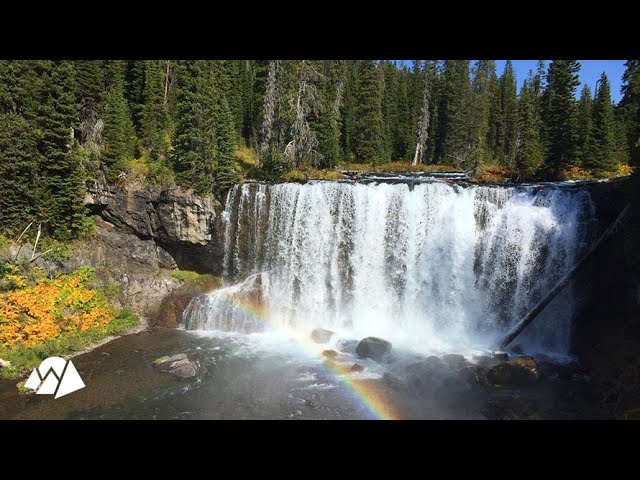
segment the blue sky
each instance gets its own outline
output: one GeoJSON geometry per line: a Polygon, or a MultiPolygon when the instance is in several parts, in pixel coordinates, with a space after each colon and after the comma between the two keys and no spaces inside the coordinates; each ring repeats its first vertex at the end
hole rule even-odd
{"type": "MultiPolygon", "coordinates": [[[[592,95],[595,90],[595,85],[603,71],[606,73],[611,85],[612,100],[617,103],[621,97],[620,91],[622,83],[622,77],[624,70],[624,64],[625,60],[579,60],[581,67],[579,74],[582,83],[589,85],[592,95]]],[[[518,87],[520,87],[527,76],[530,69],[536,70],[537,60],[512,60],[518,81],[518,87]]],[[[506,60],[496,60],[497,70],[498,74],[502,74],[506,60]]],[[[577,89],[577,95],[579,96],[582,86],[577,89]]],[[[545,61],[547,66],[550,61],[545,61]]]]}

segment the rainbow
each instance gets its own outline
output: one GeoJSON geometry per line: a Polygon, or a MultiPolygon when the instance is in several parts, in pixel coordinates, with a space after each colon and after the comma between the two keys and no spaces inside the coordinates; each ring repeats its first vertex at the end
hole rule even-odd
{"type": "MultiPolygon", "coordinates": [[[[387,396],[366,379],[354,379],[348,366],[327,359],[323,364],[324,368],[338,381],[344,385],[352,393],[352,397],[368,410],[375,419],[384,420],[398,420],[402,418],[387,396]]],[[[276,328],[284,333],[291,339],[307,354],[313,356],[318,356],[318,344],[314,343],[308,334],[304,335],[292,329],[286,329],[270,321],[268,310],[257,302],[240,301],[236,298],[233,303],[254,320],[266,325],[276,328]]]]}

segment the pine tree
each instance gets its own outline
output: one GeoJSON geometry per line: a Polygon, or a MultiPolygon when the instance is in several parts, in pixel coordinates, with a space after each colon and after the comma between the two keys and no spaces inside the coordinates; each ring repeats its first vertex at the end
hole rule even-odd
{"type": "Polygon", "coordinates": [[[627,141],[632,163],[640,171],[640,60],[628,60],[625,64],[626,69],[623,75],[622,98],[619,105],[621,119],[625,126],[627,141]]]}
{"type": "Polygon", "coordinates": [[[517,118],[517,86],[513,66],[511,60],[507,60],[503,74],[500,78],[500,95],[502,111],[502,116],[504,123],[504,139],[501,143],[503,147],[501,154],[504,163],[508,166],[513,166],[516,147],[516,135],[518,119],[517,118]]]}
{"type": "Polygon", "coordinates": [[[535,80],[529,79],[523,85],[520,95],[518,105],[518,124],[515,139],[515,151],[514,162],[518,180],[530,180],[535,177],[543,162],[544,158],[544,154],[540,137],[539,124],[536,113],[536,89],[535,80]]]}
{"type": "Polygon", "coordinates": [[[215,171],[215,176],[216,186],[223,191],[226,190],[239,181],[240,177],[236,165],[236,160],[234,152],[236,147],[235,142],[236,135],[235,130],[236,125],[234,120],[233,114],[228,104],[225,96],[223,94],[218,107],[219,114],[216,128],[217,156],[217,163],[215,171]]]}
{"type": "Polygon", "coordinates": [[[490,60],[478,60],[474,66],[471,92],[470,131],[470,141],[472,145],[473,155],[473,163],[472,167],[475,171],[479,164],[485,162],[490,158],[490,154],[488,146],[488,137],[491,97],[491,78],[495,76],[495,62],[490,60]]]}
{"type": "Polygon", "coordinates": [[[382,163],[385,159],[385,153],[383,133],[382,110],[381,68],[374,60],[360,61],[360,75],[356,98],[354,126],[353,131],[353,151],[356,162],[376,164],[382,163]]]}
{"type": "Polygon", "coordinates": [[[165,89],[166,61],[152,60],[146,62],[145,68],[144,91],[144,103],[141,114],[140,123],[140,127],[142,134],[142,143],[145,148],[148,149],[152,158],[157,159],[164,156],[166,151],[168,135],[168,111],[164,93],[165,89]]]}
{"type": "Polygon", "coordinates": [[[349,162],[354,161],[353,139],[355,134],[358,93],[358,87],[360,83],[360,70],[358,61],[348,60],[345,63],[345,86],[344,101],[341,110],[342,125],[341,140],[342,157],[349,162]]]}
{"type": "MultiPolygon", "coordinates": [[[[37,145],[32,126],[21,114],[13,112],[5,113],[0,111],[0,230],[12,233],[24,228],[30,221],[34,220],[34,209],[36,202],[35,194],[36,178],[38,165],[35,153],[37,145]]],[[[0,84],[4,80],[0,74],[0,84]]]]}
{"type": "Polygon", "coordinates": [[[42,61],[42,68],[44,78],[37,124],[43,133],[39,143],[40,152],[36,196],[36,216],[43,225],[45,231],[56,237],[68,239],[73,237],[82,224],[84,216],[82,172],[78,158],[73,151],[73,130],[78,124],[78,112],[75,100],[74,68],[69,61],[42,61]]]}
{"type": "Polygon", "coordinates": [[[103,123],[102,116],[105,83],[104,66],[104,61],[98,60],[86,60],[74,62],[76,83],[76,101],[79,107],[79,119],[80,143],[92,147],[99,147],[102,142],[103,123]]]}
{"type": "Polygon", "coordinates": [[[614,157],[615,139],[615,130],[613,106],[611,100],[609,83],[606,75],[604,72],[600,78],[593,105],[592,118],[592,134],[590,138],[589,155],[584,166],[597,176],[601,176],[605,174],[614,172],[617,168],[616,158],[614,157]]]}
{"type": "Polygon", "coordinates": [[[257,159],[257,166],[261,167],[268,177],[277,178],[286,171],[286,162],[283,143],[284,131],[282,116],[283,65],[281,60],[274,60],[269,62],[268,72],[262,104],[260,136],[257,159]]]}
{"type": "Polygon", "coordinates": [[[588,85],[584,85],[577,107],[577,122],[576,159],[576,163],[584,168],[588,168],[591,163],[590,154],[590,148],[592,124],[592,105],[593,101],[591,96],[591,92],[588,85]]]}
{"type": "Polygon", "coordinates": [[[214,179],[214,164],[216,157],[216,133],[215,124],[216,118],[215,93],[211,75],[212,65],[207,61],[199,60],[195,61],[178,61],[176,68],[176,124],[174,142],[174,167],[177,182],[181,185],[193,188],[196,193],[206,193],[211,191],[214,179]]]}
{"type": "Polygon", "coordinates": [[[142,126],[142,118],[145,102],[145,90],[146,68],[149,64],[149,61],[139,60],[130,60],[132,61],[121,62],[122,73],[124,78],[123,87],[123,93],[131,120],[133,126],[137,135],[143,135],[142,126]]]}
{"type": "Polygon", "coordinates": [[[494,161],[501,159],[504,151],[505,128],[504,121],[504,113],[502,103],[500,81],[494,69],[488,74],[489,94],[490,98],[489,115],[489,123],[487,135],[487,144],[494,161]]]}
{"type": "Polygon", "coordinates": [[[575,151],[575,121],[576,103],[574,98],[575,90],[579,84],[578,73],[580,66],[579,62],[575,60],[555,60],[550,63],[547,78],[547,85],[543,97],[543,113],[545,124],[545,137],[548,148],[547,167],[549,178],[560,179],[563,168],[574,161],[575,151]]]}
{"type": "Polygon", "coordinates": [[[103,152],[102,157],[109,170],[109,178],[113,180],[123,171],[128,161],[134,158],[136,138],[127,102],[124,95],[124,71],[125,65],[124,61],[113,60],[108,62],[106,80],[106,96],[104,112],[103,152]]]}
{"type": "Polygon", "coordinates": [[[443,91],[441,101],[441,115],[439,119],[439,138],[441,142],[440,150],[436,152],[436,163],[447,163],[466,167],[471,159],[472,149],[469,132],[470,97],[469,60],[445,60],[443,91]]]}
{"type": "Polygon", "coordinates": [[[324,168],[332,168],[336,166],[341,159],[340,137],[341,131],[341,107],[343,103],[344,90],[343,65],[342,61],[330,60],[324,62],[324,75],[325,79],[322,90],[322,109],[319,116],[318,123],[318,149],[322,156],[323,162],[321,166],[324,168]]]}

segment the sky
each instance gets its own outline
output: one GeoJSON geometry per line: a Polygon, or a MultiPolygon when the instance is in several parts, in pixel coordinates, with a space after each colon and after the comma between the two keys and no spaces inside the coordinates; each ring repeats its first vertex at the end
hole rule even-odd
{"type": "MultiPolygon", "coordinates": [[[[618,103],[621,98],[621,94],[622,76],[625,69],[624,64],[625,60],[579,60],[581,67],[579,74],[582,84],[586,83],[590,88],[593,95],[597,81],[600,77],[603,71],[607,74],[608,79],[611,85],[611,94],[613,102],[618,103]]],[[[536,70],[537,64],[537,60],[512,60],[518,83],[518,89],[526,78],[530,69],[536,70]]],[[[504,69],[506,60],[496,60],[497,73],[501,75],[504,69]]],[[[582,85],[577,89],[576,95],[579,97],[582,87],[582,85]]],[[[545,61],[547,66],[549,61],[545,61]]]]}

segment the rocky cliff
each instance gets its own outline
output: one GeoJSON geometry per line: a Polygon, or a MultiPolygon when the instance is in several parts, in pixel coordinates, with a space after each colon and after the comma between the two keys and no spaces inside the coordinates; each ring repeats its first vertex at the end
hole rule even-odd
{"type": "Polygon", "coordinates": [[[131,306],[145,319],[157,318],[163,299],[176,290],[184,297],[183,284],[171,275],[174,270],[179,269],[219,275],[222,269],[221,222],[222,205],[214,196],[196,196],[192,191],[174,187],[162,189],[158,188],[110,185],[102,178],[88,185],[85,203],[95,216],[96,235],[89,240],[80,240],[71,245],[68,258],[63,261],[41,259],[38,263],[53,274],[58,271],[71,271],[81,266],[91,266],[96,268],[99,280],[104,285],[117,284],[121,287],[117,302],[122,306],[131,306]]]}
{"type": "Polygon", "coordinates": [[[143,241],[152,241],[157,251],[157,260],[161,267],[193,270],[203,273],[220,274],[221,270],[222,247],[221,242],[221,219],[222,205],[214,196],[197,196],[190,190],[174,187],[164,189],[124,187],[107,184],[103,179],[89,184],[84,203],[102,220],[100,227],[130,234],[143,241]]]}

